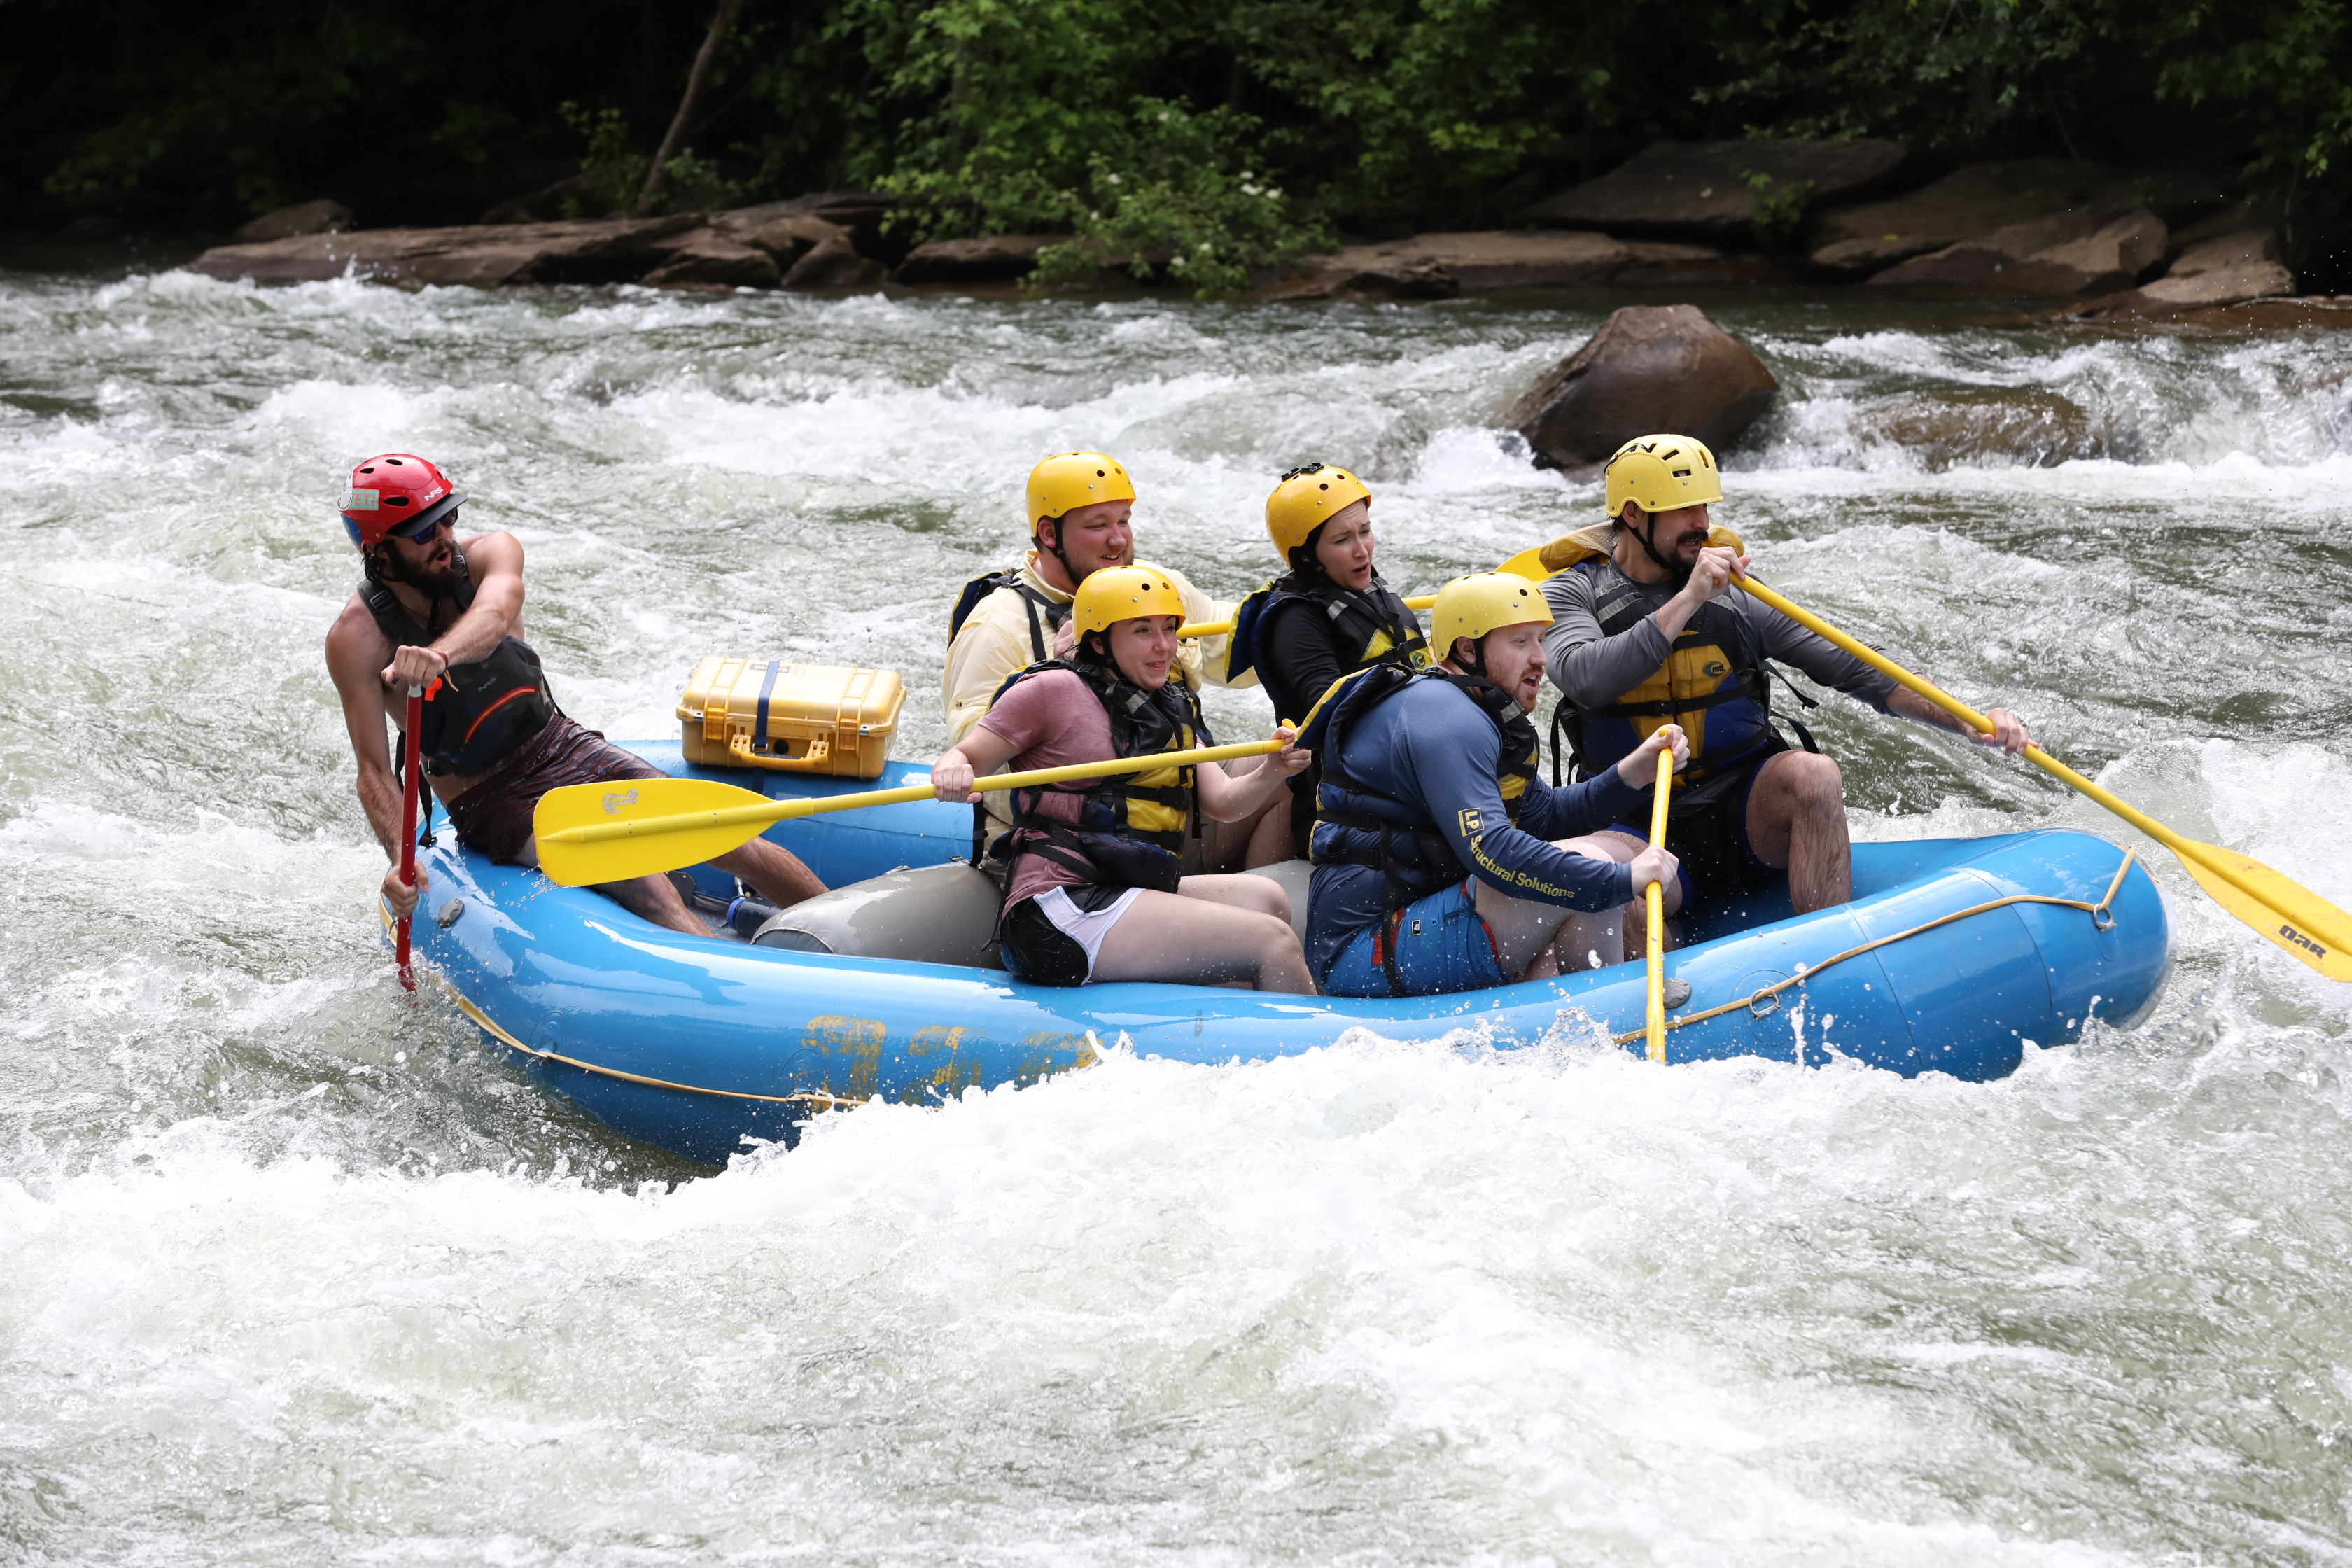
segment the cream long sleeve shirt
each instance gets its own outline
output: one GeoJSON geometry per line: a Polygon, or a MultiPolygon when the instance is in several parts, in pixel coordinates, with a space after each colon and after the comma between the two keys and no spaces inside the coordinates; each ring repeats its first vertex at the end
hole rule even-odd
{"type": "MultiPolygon", "coordinates": [[[[950,743],[959,742],[987,710],[995,693],[1007,678],[1035,661],[1030,626],[1031,605],[1018,593],[1002,587],[989,594],[974,608],[950,644],[946,662],[942,695],[950,743]]],[[[1204,682],[1224,686],[1229,635],[1186,640],[1179,653],[1179,668],[1186,684],[1197,691],[1204,682]]],[[[1135,564],[1164,573],[1182,598],[1189,623],[1230,620],[1235,606],[1213,601],[1176,571],[1139,561],[1135,564]]],[[[1032,549],[1024,559],[1021,578],[1030,589],[1055,605],[1068,605],[1073,596],[1047,584],[1036,572],[1037,552],[1032,549]]],[[[1048,658],[1052,657],[1055,632],[1040,610],[1037,626],[1048,658]]],[[[1239,684],[1255,685],[1257,678],[1254,669],[1239,684]]]]}

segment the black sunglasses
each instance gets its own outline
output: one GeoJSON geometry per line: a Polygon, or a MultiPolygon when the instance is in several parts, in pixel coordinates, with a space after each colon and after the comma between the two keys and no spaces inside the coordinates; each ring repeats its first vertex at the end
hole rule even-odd
{"type": "Polygon", "coordinates": [[[415,521],[387,530],[387,535],[413,544],[433,538],[444,525],[453,528],[457,510],[452,509],[436,515],[428,514],[415,521]]]}

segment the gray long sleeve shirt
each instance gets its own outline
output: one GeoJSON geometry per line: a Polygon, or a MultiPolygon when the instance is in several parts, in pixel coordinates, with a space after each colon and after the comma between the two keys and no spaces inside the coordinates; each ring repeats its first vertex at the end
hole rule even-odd
{"type": "MultiPolygon", "coordinates": [[[[1611,703],[1665,665],[1672,646],[1654,616],[1677,591],[1672,584],[1631,584],[1642,618],[1614,637],[1602,633],[1592,574],[1570,570],[1559,573],[1545,582],[1541,591],[1555,620],[1545,635],[1548,677],[1571,703],[1589,708],[1611,703]]],[[[1895,682],[1733,585],[1720,600],[1742,615],[1757,635],[1766,657],[1800,670],[1819,684],[1839,690],[1884,713],[1895,682]]]]}

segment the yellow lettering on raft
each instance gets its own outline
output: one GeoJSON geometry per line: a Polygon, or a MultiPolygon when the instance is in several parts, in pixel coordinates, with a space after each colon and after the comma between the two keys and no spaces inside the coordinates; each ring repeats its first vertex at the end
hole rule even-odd
{"type": "Polygon", "coordinates": [[[811,1017],[803,1034],[803,1047],[823,1054],[826,1058],[825,1087],[830,1092],[846,1099],[874,1095],[878,1086],[880,1057],[887,1036],[887,1026],[881,1020],[835,1016],[811,1017]]]}

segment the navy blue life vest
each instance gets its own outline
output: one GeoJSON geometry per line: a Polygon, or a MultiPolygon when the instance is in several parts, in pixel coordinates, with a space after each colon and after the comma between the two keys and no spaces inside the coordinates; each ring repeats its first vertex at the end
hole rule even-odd
{"type": "Polygon", "coordinates": [[[1463,692],[1496,727],[1500,742],[1496,783],[1509,822],[1516,825],[1526,805],[1528,788],[1538,778],[1538,745],[1532,723],[1511,694],[1489,680],[1439,668],[1414,673],[1389,664],[1375,664],[1336,688],[1309,721],[1300,743],[1323,760],[1309,858],[1318,864],[1357,864],[1382,871],[1384,909],[1397,909],[1469,876],[1448,840],[1422,808],[1374,790],[1347,766],[1348,731],[1369,712],[1417,681],[1442,681],[1463,692]]]}
{"type": "Polygon", "coordinates": [[[1041,662],[1049,658],[1046,632],[1057,632],[1069,617],[1071,604],[1052,600],[1029,584],[1021,570],[1011,569],[982,575],[970,580],[962,589],[950,616],[949,639],[950,645],[969,617],[983,600],[1000,589],[1011,591],[1023,599],[1026,610],[1034,660],[1041,662]]]}
{"type": "Polygon", "coordinates": [[[1290,602],[1310,603],[1326,620],[1345,676],[1383,661],[1412,670],[1428,669],[1433,659],[1417,617],[1376,574],[1368,591],[1360,594],[1326,579],[1297,587],[1289,576],[1253,593],[1237,606],[1227,666],[1229,682],[1236,681],[1254,668],[1279,718],[1297,719],[1312,708],[1323,693],[1297,691],[1290,684],[1286,673],[1262,659],[1257,638],[1277,607],[1290,602]]]}

